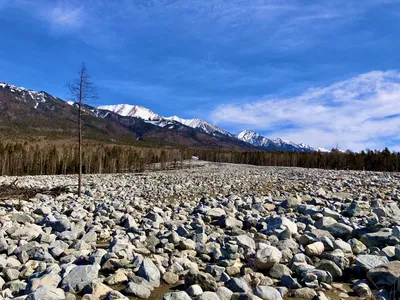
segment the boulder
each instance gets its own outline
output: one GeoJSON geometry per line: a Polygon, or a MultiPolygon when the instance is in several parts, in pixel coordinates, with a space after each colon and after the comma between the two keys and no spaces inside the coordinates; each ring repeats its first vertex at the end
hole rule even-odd
{"type": "Polygon", "coordinates": [[[265,246],[265,247],[257,251],[255,256],[254,263],[256,269],[262,271],[270,269],[275,264],[279,263],[282,258],[282,253],[276,247],[270,246],[265,246]]]}
{"type": "Polygon", "coordinates": [[[370,269],[367,273],[367,277],[369,281],[373,283],[373,285],[379,288],[392,288],[397,282],[400,276],[400,261],[392,261],[370,269]]]}
{"type": "Polygon", "coordinates": [[[36,289],[33,293],[28,294],[28,296],[24,299],[29,300],[62,300],[66,299],[65,294],[62,289],[47,287],[40,286],[40,287],[36,289]]]}
{"type": "Polygon", "coordinates": [[[189,295],[185,292],[184,291],[180,291],[178,292],[171,292],[167,293],[163,296],[162,300],[192,300],[189,295]]]}
{"type": "Polygon", "coordinates": [[[138,271],[137,274],[142,277],[149,281],[152,286],[155,287],[159,287],[160,285],[160,279],[161,277],[160,272],[156,265],[153,263],[151,259],[147,258],[145,258],[142,262],[138,271]]]}
{"type": "Polygon", "coordinates": [[[96,264],[89,265],[77,266],[73,267],[69,273],[64,277],[61,283],[61,287],[68,291],[76,292],[80,292],[86,285],[91,283],[95,279],[98,277],[98,273],[100,269],[100,265],[96,264]]]}
{"type": "Polygon", "coordinates": [[[262,299],[275,300],[282,300],[282,297],[278,290],[272,287],[268,286],[259,286],[255,288],[254,293],[254,294],[262,299]]]}
{"type": "Polygon", "coordinates": [[[383,264],[385,264],[389,262],[387,258],[388,257],[383,256],[371,255],[358,255],[355,261],[356,265],[367,271],[371,269],[379,266],[383,264]]]}
{"type": "Polygon", "coordinates": [[[320,256],[324,251],[324,244],[321,242],[317,242],[310,244],[306,246],[305,251],[306,255],[311,256],[320,256]]]}

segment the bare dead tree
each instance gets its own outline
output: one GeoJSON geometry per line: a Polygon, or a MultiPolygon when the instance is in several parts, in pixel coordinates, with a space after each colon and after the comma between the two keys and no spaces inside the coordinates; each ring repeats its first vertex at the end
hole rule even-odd
{"type": "Polygon", "coordinates": [[[86,66],[83,61],[81,67],[79,70],[76,78],[72,82],[68,83],[68,87],[73,98],[73,99],[78,105],[79,112],[78,113],[78,154],[79,158],[78,177],[78,197],[82,196],[81,195],[82,187],[82,121],[83,105],[84,103],[97,98],[97,92],[95,87],[87,70],[86,66]]]}

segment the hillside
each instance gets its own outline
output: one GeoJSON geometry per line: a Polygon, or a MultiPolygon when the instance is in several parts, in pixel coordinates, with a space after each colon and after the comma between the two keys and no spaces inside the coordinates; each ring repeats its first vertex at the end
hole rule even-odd
{"type": "MultiPolygon", "coordinates": [[[[76,133],[78,113],[77,105],[66,102],[45,92],[38,92],[0,82],[0,137],[4,140],[26,140],[30,141],[44,138],[49,139],[75,139],[76,133]]],[[[145,145],[168,145],[220,149],[252,149],[256,148],[234,138],[213,136],[174,121],[174,128],[165,128],[148,123],[139,118],[119,115],[119,114],[85,105],[83,117],[84,138],[96,141],[110,143],[145,145]]]]}

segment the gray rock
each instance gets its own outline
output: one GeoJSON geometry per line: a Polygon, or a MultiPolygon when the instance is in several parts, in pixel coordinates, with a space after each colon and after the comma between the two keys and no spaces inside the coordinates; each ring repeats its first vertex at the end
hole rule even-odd
{"type": "Polygon", "coordinates": [[[35,224],[28,224],[21,228],[14,230],[11,234],[11,238],[16,240],[20,240],[31,241],[36,239],[43,232],[40,226],[39,226],[35,224]]]}
{"type": "Polygon", "coordinates": [[[196,299],[199,300],[220,300],[219,296],[216,294],[218,293],[212,292],[207,291],[197,297],[196,299]]]}
{"type": "Polygon", "coordinates": [[[178,275],[171,272],[168,272],[164,273],[164,274],[162,278],[164,282],[170,285],[172,285],[178,282],[179,281],[179,277],[178,275]]]}
{"type": "Polygon", "coordinates": [[[217,287],[218,287],[215,278],[211,275],[207,273],[196,271],[191,270],[186,276],[185,278],[185,282],[187,286],[197,284],[205,291],[216,291],[217,287]]]}
{"type": "Polygon", "coordinates": [[[39,207],[33,212],[40,215],[46,216],[51,214],[51,208],[49,207],[39,207]]]}
{"type": "Polygon", "coordinates": [[[383,229],[383,230],[376,232],[371,233],[367,233],[361,236],[360,241],[365,244],[368,248],[373,247],[382,247],[387,245],[389,239],[392,235],[392,231],[389,229],[383,229]]]}
{"type": "Polygon", "coordinates": [[[286,265],[280,264],[276,264],[271,267],[268,272],[270,277],[277,279],[279,279],[284,275],[289,275],[289,277],[292,273],[292,272],[286,265]]]}
{"type": "Polygon", "coordinates": [[[306,246],[305,251],[306,255],[311,256],[320,256],[324,251],[324,244],[321,242],[317,242],[310,244],[306,246]]]}
{"type": "Polygon", "coordinates": [[[46,274],[42,276],[37,278],[33,278],[28,281],[27,290],[31,292],[34,292],[38,287],[43,286],[47,288],[57,288],[62,279],[58,274],[46,274]]]}
{"type": "Polygon", "coordinates": [[[226,282],[226,287],[232,291],[232,292],[245,293],[252,293],[252,290],[249,284],[242,278],[231,278],[230,280],[226,282]]]}
{"type": "Polygon", "coordinates": [[[26,300],[63,300],[65,299],[65,295],[63,291],[63,290],[55,288],[49,288],[41,286],[32,293],[27,296],[26,300]]]}
{"type": "Polygon", "coordinates": [[[7,281],[10,281],[18,279],[20,273],[19,272],[17,269],[10,268],[6,268],[8,269],[3,270],[3,273],[7,281]]]}
{"type": "Polygon", "coordinates": [[[226,213],[222,208],[213,208],[207,211],[207,215],[213,218],[218,218],[227,214],[226,213]]]}
{"type": "Polygon", "coordinates": [[[294,208],[298,207],[301,203],[302,201],[300,197],[288,197],[287,199],[281,202],[280,206],[281,206],[287,209],[290,208],[294,208]]]}
{"type": "Polygon", "coordinates": [[[294,290],[293,295],[291,295],[295,298],[308,299],[313,299],[316,295],[317,297],[316,291],[315,293],[314,289],[308,288],[299,288],[301,289],[294,290]]]}
{"type": "Polygon", "coordinates": [[[84,287],[84,286],[88,284],[98,277],[98,273],[100,269],[100,265],[96,264],[91,265],[77,266],[72,268],[70,272],[64,277],[61,283],[61,287],[65,290],[70,291],[71,289],[75,292],[80,292],[84,287]]]}
{"type": "Polygon", "coordinates": [[[237,241],[237,243],[241,246],[245,248],[255,249],[256,247],[255,243],[253,239],[246,235],[240,235],[235,237],[237,241]]]}
{"type": "Polygon", "coordinates": [[[63,232],[71,229],[71,224],[68,218],[67,217],[63,217],[53,222],[50,222],[49,224],[52,228],[55,231],[59,232],[63,232]]]}
{"type": "Polygon", "coordinates": [[[365,270],[369,270],[376,267],[389,262],[387,258],[388,257],[383,256],[371,255],[358,255],[355,262],[357,266],[358,266],[364,269],[365,270]]]}
{"type": "Polygon", "coordinates": [[[349,226],[342,223],[336,223],[329,226],[324,230],[327,230],[333,237],[338,238],[340,238],[344,240],[347,240],[352,234],[353,228],[349,226]]]}
{"type": "Polygon", "coordinates": [[[194,297],[202,294],[203,292],[203,290],[199,285],[195,284],[190,286],[186,289],[186,292],[189,296],[194,297]]]}
{"type": "Polygon", "coordinates": [[[223,287],[218,287],[217,291],[216,292],[220,300],[230,300],[232,296],[233,292],[227,288],[222,286],[223,287]]]}
{"type": "Polygon", "coordinates": [[[129,282],[126,287],[124,291],[127,294],[136,296],[142,298],[146,299],[150,297],[151,293],[150,289],[146,288],[148,287],[132,282],[129,282]]]}
{"type": "Polygon", "coordinates": [[[171,292],[167,293],[164,295],[162,300],[192,300],[189,295],[185,292],[184,291],[180,291],[178,292],[171,292]]]}
{"type": "Polygon", "coordinates": [[[254,294],[262,299],[275,300],[282,300],[282,297],[278,290],[272,287],[266,286],[259,286],[255,288],[254,293],[254,294]]]}
{"type": "Polygon", "coordinates": [[[373,294],[371,290],[366,281],[361,281],[354,284],[354,286],[352,288],[355,293],[360,297],[367,298],[372,298],[373,296],[373,294]]]}
{"type": "Polygon", "coordinates": [[[333,277],[335,279],[342,277],[343,274],[341,269],[332,261],[324,259],[323,259],[314,265],[318,269],[326,271],[330,273],[333,277]]]}
{"type": "Polygon", "coordinates": [[[155,287],[159,287],[160,285],[160,276],[161,278],[160,272],[156,266],[150,259],[146,258],[145,258],[141,264],[137,274],[142,277],[149,281],[151,285],[155,287]]]}
{"type": "Polygon", "coordinates": [[[219,222],[221,227],[224,228],[230,229],[235,227],[242,228],[243,226],[243,222],[233,217],[226,216],[222,216],[221,218],[220,216],[219,222]]]}
{"type": "Polygon", "coordinates": [[[381,265],[372,269],[367,272],[367,276],[368,280],[373,283],[373,285],[379,288],[392,288],[397,282],[400,275],[400,261],[393,261],[381,265]]]}
{"type": "Polygon", "coordinates": [[[293,278],[289,275],[284,275],[281,277],[280,284],[283,286],[288,288],[289,289],[296,289],[301,288],[301,286],[296,279],[293,278]]]}
{"type": "Polygon", "coordinates": [[[261,270],[261,271],[270,269],[273,265],[279,263],[282,258],[282,253],[275,247],[271,246],[267,246],[257,251],[254,262],[256,269],[261,270]]]}
{"type": "Polygon", "coordinates": [[[356,255],[357,255],[365,251],[367,248],[362,242],[354,238],[353,238],[348,241],[352,249],[352,252],[356,255]]]}

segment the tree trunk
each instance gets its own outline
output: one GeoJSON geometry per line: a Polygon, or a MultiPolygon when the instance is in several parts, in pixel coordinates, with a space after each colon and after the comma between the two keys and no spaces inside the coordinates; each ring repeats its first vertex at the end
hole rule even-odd
{"type": "Polygon", "coordinates": [[[80,86],[79,105],[79,119],[78,123],[79,129],[78,150],[79,154],[79,161],[78,180],[78,197],[81,197],[82,179],[82,121],[81,117],[82,113],[82,78],[81,78],[80,82],[80,86]]]}

